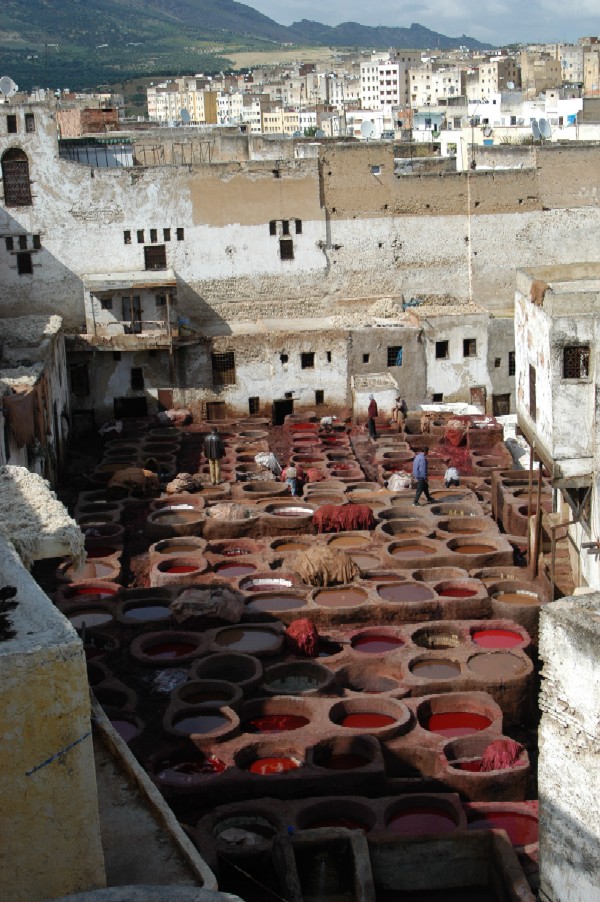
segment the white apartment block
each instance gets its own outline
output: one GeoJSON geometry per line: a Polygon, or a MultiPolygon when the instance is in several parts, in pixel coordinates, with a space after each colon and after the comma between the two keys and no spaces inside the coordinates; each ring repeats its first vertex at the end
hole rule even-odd
{"type": "Polygon", "coordinates": [[[410,99],[410,86],[409,71],[411,67],[419,66],[421,59],[420,52],[403,51],[398,55],[389,55],[387,59],[376,57],[369,61],[361,63],[360,71],[361,75],[361,104],[363,109],[379,110],[385,107],[409,105],[410,99]]]}
{"type": "Polygon", "coordinates": [[[520,74],[518,65],[515,59],[508,57],[500,57],[482,61],[475,67],[468,70],[466,82],[466,94],[469,101],[479,101],[491,98],[495,94],[503,91],[512,90],[520,84],[520,74]]]}
{"type": "Polygon", "coordinates": [[[217,102],[217,119],[219,125],[227,125],[238,124],[243,121],[244,105],[244,94],[240,92],[224,93],[219,91],[217,102]]]}
{"type": "Polygon", "coordinates": [[[409,70],[411,91],[410,104],[413,109],[428,105],[435,104],[452,96],[461,96],[464,92],[464,71],[457,67],[436,66],[430,63],[409,70]]]}

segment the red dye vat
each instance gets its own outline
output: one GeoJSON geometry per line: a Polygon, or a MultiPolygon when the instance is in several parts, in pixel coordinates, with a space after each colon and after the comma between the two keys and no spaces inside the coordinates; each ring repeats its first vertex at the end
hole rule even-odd
{"type": "Polygon", "coordinates": [[[500,828],[505,830],[514,846],[523,846],[538,842],[538,823],[535,817],[523,813],[504,811],[490,811],[485,813],[481,812],[481,816],[468,823],[468,829],[487,829],[500,828]]]}
{"type": "Polygon", "coordinates": [[[425,729],[438,734],[449,737],[456,737],[470,734],[485,729],[491,725],[492,721],[487,717],[483,715],[469,712],[445,712],[431,715],[425,729]]]}
{"type": "Polygon", "coordinates": [[[401,811],[389,821],[387,827],[389,831],[403,835],[419,835],[449,833],[457,829],[457,824],[452,814],[438,807],[423,805],[401,811]]]}
{"type": "Polygon", "coordinates": [[[301,728],[309,723],[308,718],[299,715],[285,714],[268,714],[249,720],[246,724],[244,728],[246,732],[261,733],[275,733],[291,731],[301,728]]]}
{"type": "Polygon", "coordinates": [[[75,597],[85,596],[110,597],[116,595],[116,590],[108,587],[92,586],[83,586],[79,587],[75,587],[70,590],[68,594],[68,598],[75,597]]]}
{"type": "Polygon", "coordinates": [[[442,590],[438,590],[438,594],[443,597],[462,598],[472,597],[477,594],[477,590],[463,587],[447,587],[442,590]]]}
{"type": "Polygon", "coordinates": [[[255,774],[268,775],[283,773],[301,767],[301,762],[291,757],[266,757],[254,760],[248,768],[248,771],[255,774]]]}
{"type": "Polygon", "coordinates": [[[173,574],[182,574],[189,573],[193,572],[198,569],[196,565],[168,565],[168,564],[161,567],[162,572],[173,574]]]}
{"type": "Polygon", "coordinates": [[[215,572],[222,576],[229,577],[235,577],[247,575],[255,571],[257,566],[250,564],[240,564],[226,563],[218,565],[215,569],[215,572]]]}
{"type": "Polygon", "coordinates": [[[327,759],[321,763],[321,766],[327,769],[338,770],[349,770],[359,768],[365,766],[370,763],[369,759],[355,754],[348,753],[332,755],[327,759]]]}
{"type": "Polygon", "coordinates": [[[477,773],[481,772],[482,762],[482,758],[476,758],[472,759],[467,759],[457,760],[450,765],[454,768],[460,770],[477,773]]]}
{"type": "Polygon", "coordinates": [[[341,726],[349,728],[354,728],[373,729],[391,725],[396,723],[396,719],[392,716],[378,713],[355,713],[346,715],[341,722],[341,726]]]}
{"type": "Polygon", "coordinates": [[[363,635],[357,637],[352,640],[352,647],[357,650],[366,653],[381,653],[396,649],[404,644],[401,639],[393,636],[377,635],[363,635]]]}
{"type": "Polygon", "coordinates": [[[522,643],[523,637],[519,634],[513,631],[501,629],[484,629],[476,631],[472,635],[472,641],[481,647],[492,648],[512,648],[522,643]]]}
{"type": "Polygon", "coordinates": [[[196,650],[196,646],[192,643],[180,642],[162,642],[150,646],[144,649],[144,653],[150,657],[163,660],[182,657],[196,650]]]}
{"type": "Polygon", "coordinates": [[[360,830],[367,833],[369,829],[365,823],[350,818],[340,817],[336,818],[329,818],[316,821],[310,824],[310,829],[330,827],[342,827],[347,829],[360,830]]]}

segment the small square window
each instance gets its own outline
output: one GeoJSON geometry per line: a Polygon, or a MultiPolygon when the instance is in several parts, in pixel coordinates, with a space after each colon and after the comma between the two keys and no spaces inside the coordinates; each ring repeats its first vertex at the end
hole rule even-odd
{"type": "Polygon", "coordinates": [[[113,302],[112,298],[101,298],[101,309],[106,310],[112,310],[113,308],[113,302]]]}
{"type": "Polygon", "coordinates": [[[121,352],[119,351],[113,351],[112,357],[113,355],[113,360],[118,361],[122,360],[121,359],[121,352]]]}
{"type": "Polygon", "coordinates": [[[436,403],[442,403],[443,401],[443,393],[433,393],[432,398],[433,402],[436,403]]]}
{"type": "Polygon", "coordinates": [[[294,260],[294,252],[293,239],[289,238],[281,238],[279,242],[280,248],[280,258],[283,260],[294,260]]]}
{"type": "Polygon", "coordinates": [[[371,174],[376,175],[380,175],[382,170],[382,169],[381,165],[372,165],[371,168],[371,174]]]}
{"type": "Polygon", "coordinates": [[[331,363],[332,359],[332,353],[331,351],[327,351],[326,354],[326,359],[327,363],[331,363]]]}
{"type": "Polygon", "coordinates": [[[41,249],[41,236],[38,234],[34,234],[32,237],[33,249],[37,250],[41,249]]]}
{"type": "Polygon", "coordinates": [[[30,113],[25,113],[25,129],[26,133],[31,133],[35,132],[35,121],[34,114],[30,113]]]}
{"type": "Polygon", "coordinates": [[[31,253],[27,252],[21,252],[16,254],[17,260],[17,270],[19,275],[28,274],[33,274],[33,270],[31,253]]]}
{"type": "Polygon", "coordinates": [[[137,242],[143,244],[144,242],[144,230],[137,230],[137,242]]]}
{"type": "Polygon", "coordinates": [[[287,364],[289,359],[289,358],[288,354],[284,353],[280,353],[280,360],[282,364],[287,364]]]}
{"type": "Polygon", "coordinates": [[[15,114],[8,114],[6,118],[7,122],[7,134],[17,134],[17,118],[15,114]]]}
{"type": "Polygon", "coordinates": [[[301,355],[301,369],[310,369],[314,368],[314,360],[315,356],[314,352],[302,352],[301,355]]]}
{"type": "Polygon", "coordinates": [[[153,228],[151,229],[150,230],[150,242],[155,244],[156,243],[157,243],[158,238],[157,233],[157,229],[153,228]]]}
{"type": "Polygon", "coordinates": [[[447,359],[449,356],[449,342],[446,340],[442,341],[437,341],[435,344],[435,353],[436,359],[447,359]]]}
{"type": "Polygon", "coordinates": [[[500,368],[501,366],[501,358],[495,358],[494,363],[494,367],[496,368],[500,368]]]}
{"type": "Polygon", "coordinates": [[[162,294],[156,294],[155,297],[155,304],[157,308],[166,306],[166,295],[162,294]]]}
{"type": "Polygon", "coordinates": [[[315,390],[315,403],[318,407],[318,405],[323,405],[324,403],[324,390],[318,389],[320,390],[315,390]]]}
{"type": "Polygon", "coordinates": [[[590,371],[590,346],[565,346],[563,349],[563,379],[585,379],[589,377],[590,371]]]}
{"type": "Polygon", "coordinates": [[[71,388],[72,391],[76,396],[81,397],[88,395],[90,392],[88,366],[85,362],[80,364],[72,364],[69,370],[70,374],[71,388]]]}
{"type": "Polygon", "coordinates": [[[274,237],[277,233],[277,224],[275,220],[273,220],[269,222],[269,234],[274,237]]]}
{"type": "Polygon", "coordinates": [[[508,356],[508,376],[515,376],[516,370],[516,362],[515,351],[509,351],[508,356]]]}
{"type": "Polygon", "coordinates": [[[250,397],[248,400],[249,415],[258,415],[260,411],[260,397],[250,397]]]}
{"type": "Polygon", "coordinates": [[[22,250],[27,250],[27,236],[25,235],[20,235],[18,239],[19,249],[22,250]]]}
{"type": "Polygon", "coordinates": [[[282,234],[286,236],[290,234],[290,225],[288,220],[282,220],[282,234]]]}
{"type": "Polygon", "coordinates": [[[13,251],[14,249],[14,241],[13,237],[6,237],[5,240],[6,250],[9,251],[13,251]]]}
{"type": "Polygon", "coordinates": [[[156,358],[157,356],[157,350],[155,349],[150,349],[148,352],[148,357],[151,358],[156,358]]]}
{"type": "Polygon", "coordinates": [[[235,385],[236,381],[235,360],[234,351],[220,353],[215,353],[211,355],[213,385],[235,385]]]}
{"type": "Polygon", "coordinates": [[[302,234],[302,220],[296,218],[295,223],[295,230],[296,234],[302,234]]]}
{"type": "Polygon", "coordinates": [[[403,360],[403,346],[388,346],[387,351],[387,367],[402,366],[403,360]]]}
{"type": "Polygon", "coordinates": [[[136,367],[131,369],[131,386],[132,390],[140,391],[144,389],[144,376],[142,367],[136,367]]]}
{"type": "Polygon", "coordinates": [[[124,244],[129,245],[131,244],[132,240],[131,231],[129,230],[125,230],[123,234],[124,242],[124,244]]]}
{"type": "Polygon", "coordinates": [[[171,240],[171,229],[169,228],[163,228],[163,240],[166,242],[171,240]]]}
{"type": "Polygon", "coordinates": [[[184,239],[184,228],[180,227],[179,226],[176,230],[176,235],[177,241],[183,241],[184,239]]]}
{"type": "Polygon", "coordinates": [[[477,357],[476,339],[473,338],[463,339],[463,357],[477,357]]]}

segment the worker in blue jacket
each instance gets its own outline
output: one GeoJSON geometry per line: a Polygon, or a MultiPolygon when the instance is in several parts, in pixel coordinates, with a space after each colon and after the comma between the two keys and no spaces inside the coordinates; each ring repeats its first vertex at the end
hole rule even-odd
{"type": "Polygon", "coordinates": [[[428,448],[424,447],[422,451],[416,454],[413,463],[413,468],[412,472],[413,476],[416,480],[416,491],[413,506],[419,506],[419,498],[424,491],[426,498],[426,503],[433,503],[434,500],[430,494],[428,480],[428,461],[427,463],[428,448]]]}

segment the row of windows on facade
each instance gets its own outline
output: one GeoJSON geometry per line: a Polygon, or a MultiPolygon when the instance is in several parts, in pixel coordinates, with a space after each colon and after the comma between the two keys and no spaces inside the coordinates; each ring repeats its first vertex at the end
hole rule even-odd
{"type": "MultiPolygon", "coordinates": [[[[152,227],[149,231],[149,240],[152,245],[158,243],[158,234],[159,230],[152,227]]],[[[172,229],[167,227],[162,229],[162,240],[166,242],[171,241],[171,237],[172,229]]],[[[140,229],[136,231],[137,244],[145,244],[145,229],[140,229]]],[[[124,244],[128,245],[132,244],[132,230],[124,230],[123,234],[124,238],[124,244]]],[[[175,229],[176,241],[183,241],[185,237],[185,233],[184,228],[180,227],[175,229]]]]}
{"type": "MultiPolygon", "coordinates": [[[[17,114],[12,113],[6,115],[6,130],[8,134],[17,134],[19,131],[19,126],[17,114]]],[[[35,132],[35,118],[33,113],[25,113],[24,118],[24,126],[26,134],[35,132]]]]}

